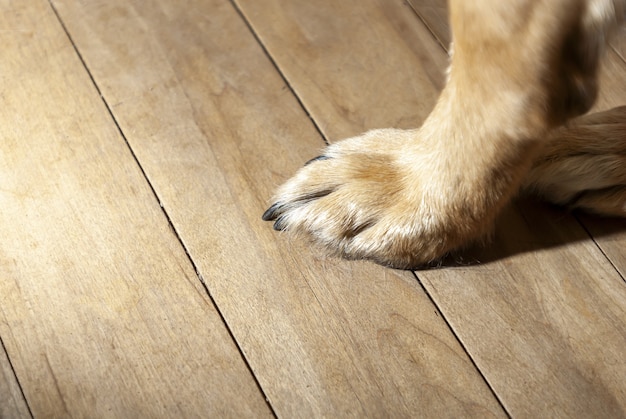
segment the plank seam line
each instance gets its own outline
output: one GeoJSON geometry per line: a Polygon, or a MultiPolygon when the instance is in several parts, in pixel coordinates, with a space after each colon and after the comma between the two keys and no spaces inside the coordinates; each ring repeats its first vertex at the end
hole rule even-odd
{"type": "Polygon", "coordinates": [[[412,11],[423,24],[436,42],[437,42],[449,57],[449,53],[448,48],[439,38],[434,31],[427,21],[419,12],[413,5],[412,3],[407,0],[404,0],[404,4],[409,6],[412,11]]]}
{"type": "Polygon", "coordinates": [[[290,91],[297,101],[300,107],[311,121],[314,127],[321,137],[327,147],[330,143],[328,139],[312,114],[306,106],[294,87],[291,83],[265,45],[256,31],[239,6],[236,0],[228,0],[240,17],[260,47],[290,91]]]}
{"type": "Polygon", "coordinates": [[[611,43],[609,43],[611,49],[621,60],[625,65],[626,63],[626,59],[616,47],[611,43]]]}
{"type": "Polygon", "coordinates": [[[430,300],[454,337],[467,355],[472,364],[483,380],[509,419],[513,416],[509,413],[504,404],[491,384],[483,373],[454,329],[433,297],[424,285],[415,271],[411,271],[418,283],[430,300]]]}
{"type": "Polygon", "coordinates": [[[626,282],[626,279],[615,263],[611,259],[609,255],[605,252],[601,245],[596,239],[593,235],[591,231],[588,229],[583,220],[580,219],[579,215],[573,214],[575,219],[587,234],[597,248],[617,273],[622,280],[622,281],[626,282]]]}
{"type": "Polygon", "coordinates": [[[186,256],[195,272],[197,277],[218,314],[245,365],[252,377],[257,387],[264,399],[272,415],[276,418],[278,417],[269,399],[247,359],[241,347],[235,337],[232,330],[215,300],[191,255],[188,250],[178,231],[174,225],[161,200],[128,140],[121,128],[102,92],[78,48],[56,8],[53,3],[53,0],[48,0],[49,4],[85,70],[102,101],[117,130],[127,146],[141,173],[147,183],[161,210],[166,219],[171,230],[184,251],[186,256]]]}
{"type": "Polygon", "coordinates": [[[23,399],[29,414],[32,419],[34,416],[27,398],[23,388],[21,384],[16,371],[7,351],[5,344],[4,345],[4,340],[0,336],[0,346],[6,355],[11,370],[23,399]]]}

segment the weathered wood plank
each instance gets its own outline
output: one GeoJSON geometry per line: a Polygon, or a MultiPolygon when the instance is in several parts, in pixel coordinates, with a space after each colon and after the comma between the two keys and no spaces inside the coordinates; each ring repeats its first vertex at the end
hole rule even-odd
{"type": "MultiPolygon", "coordinates": [[[[420,278],[510,413],[516,416],[620,416],[626,413],[626,396],[622,380],[626,375],[626,359],[623,355],[626,344],[626,289],[621,278],[571,215],[533,203],[519,201],[500,218],[493,246],[463,254],[470,266],[419,272],[420,278]]],[[[415,72],[406,68],[425,68],[424,55],[412,56],[405,45],[420,45],[424,36],[417,30],[410,32],[402,25],[402,35],[394,39],[381,38],[375,42],[359,41],[369,25],[382,26],[386,23],[365,20],[359,11],[369,8],[385,11],[389,26],[405,11],[403,5],[390,1],[362,1],[356,6],[334,7],[330,1],[317,1],[314,8],[306,2],[237,0],[270,53],[310,111],[311,115],[332,140],[382,125],[403,127],[407,125],[406,113],[413,112],[416,119],[423,118],[428,107],[433,105],[432,91],[415,89],[415,72]],[[359,64],[338,72],[336,64],[348,56],[359,64]],[[393,101],[376,101],[377,94],[387,97],[387,92],[393,92],[393,101]],[[406,108],[420,99],[423,106],[406,108]],[[387,67],[401,62],[395,73],[387,67]],[[365,93],[370,100],[360,100],[365,93]],[[294,22],[291,27],[282,22],[294,22]],[[351,113],[339,112],[349,108],[351,113]]],[[[445,66],[445,54],[441,49],[430,65],[442,73],[445,66]]],[[[416,17],[413,26],[421,25],[416,17]]]]}
{"type": "Polygon", "coordinates": [[[447,0],[408,0],[408,2],[414,9],[420,18],[439,42],[444,49],[448,49],[452,40],[452,36],[448,21],[447,0]]]}
{"type": "MultiPolygon", "coordinates": [[[[58,1],[54,2],[93,75],[218,304],[278,416],[291,417],[334,416],[407,417],[418,415],[503,416],[500,406],[413,276],[366,264],[318,259],[298,244],[282,241],[260,217],[274,188],[308,158],[314,157],[323,142],[308,118],[228,0],[190,1],[183,7],[176,1],[58,1]]],[[[424,71],[415,72],[431,92],[435,90],[424,71]]]]}
{"type": "Polygon", "coordinates": [[[526,203],[521,210],[508,212],[502,217],[493,246],[499,250],[479,257],[494,260],[480,265],[419,274],[422,281],[512,416],[590,416],[621,417],[626,410],[626,395],[622,384],[626,371],[623,350],[626,340],[626,291],[619,276],[576,221],[556,210],[551,210],[526,203]]]}
{"type": "Polygon", "coordinates": [[[0,347],[0,418],[30,418],[31,416],[28,407],[11,366],[7,355],[4,348],[0,347]]]}
{"type": "Polygon", "coordinates": [[[328,140],[338,140],[370,128],[388,127],[388,120],[394,120],[397,127],[406,128],[418,126],[432,107],[445,79],[442,69],[449,61],[424,25],[416,25],[416,19],[408,4],[370,1],[357,4],[346,2],[333,4],[322,2],[263,0],[254,4],[245,0],[236,2],[274,58],[298,95],[328,140]],[[386,48],[392,48],[395,54],[385,54],[386,48]],[[376,111],[365,113],[360,110],[368,108],[376,111]],[[373,76],[364,78],[359,75],[369,73],[373,76]],[[326,80],[319,79],[323,72],[326,80]],[[403,84],[396,82],[402,77],[403,84]]]}
{"type": "Polygon", "coordinates": [[[161,209],[48,2],[34,1],[5,1],[0,4],[0,33],[2,72],[0,87],[2,93],[0,157],[0,273],[0,332],[35,417],[144,417],[269,416],[271,412],[235,345],[201,284],[161,209]]]}

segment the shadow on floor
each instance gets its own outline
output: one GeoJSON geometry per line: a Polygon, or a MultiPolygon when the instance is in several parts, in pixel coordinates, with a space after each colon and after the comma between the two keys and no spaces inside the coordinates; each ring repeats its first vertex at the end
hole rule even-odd
{"type": "Polygon", "coordinates": [[[475,244],[452,254],[427,268],[445,268],[483,264],[505,259],[518,254],[533,252],[567,245],[571,243],[589,240],[590,237],[598,239],[615,235],[626,231],[626,219],[620,218],[609,218],[574,212],[570,212],[565,209],[540,202],[532,198],[523,197],[516,200],[510,205],[505,210],[497,220],[493,235],[482,244],[475,244]]]}

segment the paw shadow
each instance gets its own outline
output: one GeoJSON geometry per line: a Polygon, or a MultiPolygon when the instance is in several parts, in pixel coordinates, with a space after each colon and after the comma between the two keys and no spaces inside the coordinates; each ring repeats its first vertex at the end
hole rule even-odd
{"type": "Polygon", "coordinates": [[[492,236],[481,243],[474,244],[452,253],[443,259],[429,266],[428,268],[444,268],[469,266],[494,262],[507,259],[516,255],[540,251],[563,246],[577,242],[588,241],[591,237],[598,239],[611,236],[626,231],[626,219],[597,216],[575,211],[571,212],[564,208],[548,204],[531,197],[520,197],[512,202],[498,218],[492,236]]]}

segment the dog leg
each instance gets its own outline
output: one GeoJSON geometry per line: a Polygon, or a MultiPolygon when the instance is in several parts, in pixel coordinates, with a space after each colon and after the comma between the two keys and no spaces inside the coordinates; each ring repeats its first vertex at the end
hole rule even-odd
{"type": "Polygon", "coordinates": [[[603,8],[597,19],[588,18],[589,4],[583,0],[451,0],[450,5],[454,42],[454,51],[448,81],[434,109],[420,129],[406,131],[390,129],[373,131],[330,145],[320,157],[307,164],[277,192],[274,203],[262,217],[266,220],[275,220],[274,228],[304,235],[331,253],[350,258],[369,259],[385,265],[401,268],[417,267],[441,257],[451,250],[479,237],[489,230],[498,212],[517,191],[550,129],[587,110],[593,102],[596,92],[596,71],[600,54],[600,31],[606,28],[597,22],[609,21],[603,8]]]}
{"type": "Polygon", "coordinates": [[[605,215],[626,216],[626,105],[607,111],[578,118],[564,126],[551,132],[546,145],[534,163],[531,170],[524,181],[523,188],[527,191],[536,193],[550,202],[605,215]]]}

